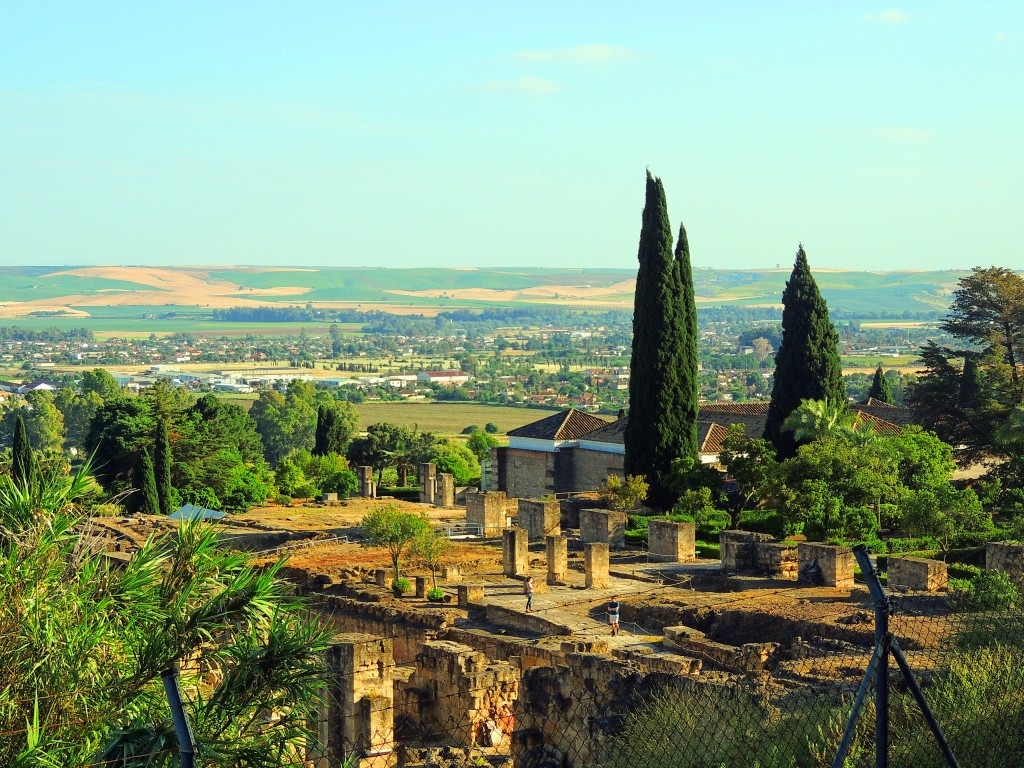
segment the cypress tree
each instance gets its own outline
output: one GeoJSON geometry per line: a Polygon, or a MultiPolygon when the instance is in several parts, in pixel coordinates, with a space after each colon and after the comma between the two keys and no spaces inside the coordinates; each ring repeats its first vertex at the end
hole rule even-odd
{"type": "Polygon", "coordinates": [[[671,226],[662,182],[648,172],[638,256],[639,266],[636,283],[629,396],[631,401],[625,435],[625,473],[645,476],[650,486],[648,501],[653,507],[670,508],[676,499],[668,484],[673,460],[686,455],[696,455],[697,437],[696,317],[686,230],[681,228],[679,246],[673,254],[671,226]]]}
{"type": "Polygon", "coordinates": [[[968,410],[979,407],[982,401],[983,382],[980,369],[974,355],[966,355],[959,384],[958,403],[962,410],[968,410]]]}
{"type": "Polygon", "coordinates": [[[322,456],[331,452],[332,435],[336,418],[335,411],[320,404],[317,414],[317,421],[315,435],[315,441],[312,454],[318,456],[322,456]]]}
{"type": "Polygon", "coordinates": [[[34,464],[33,451],[21,413],[19,411],[16,415],[13,437],[12,468],[12,476],[15,481],[23,486],[27,486],[31,478],[34,464]]]}
{"type": "Polygon", "coordinates": [[[159,513],[166,516],[172,512],[171,505],[171,457],[168,426],[166,418],[159,418],[157,424],[154,457],[154,471],[157,495],[159,503],[159,513]]]}
{"type": "Polygon", "coordinates": [[[838,346],[839,336],[829,318],[827,306],[811,273],[804,250],[800,244],[793,270],[783,293],[782,339],[777,353],[772,392],[763,436],[773,444],[780,460],[796,455],[797,443],[792,433],[783,429],[782,424],[804,399],[823,400],[846,404],[847,396],[842,376],[838,346]]]}
{"type": "Polygon", "coordinates": [[[160,511],[160,501],[157,490],[157,486],[153,463],[148,450],[143,449],[139,455],[134,472],[134,481],[137,491],[128,498],[133,500],[133,513],[140,514],[157,515],[160,511]]]}
{"type": "Polygon", "coordinates": [[[893,398],[890,384],[884,374],[881,366],[879,365],[875,372],[873,381],[868,393],[868,397],[882,402],[892,404],[893,398]]]}

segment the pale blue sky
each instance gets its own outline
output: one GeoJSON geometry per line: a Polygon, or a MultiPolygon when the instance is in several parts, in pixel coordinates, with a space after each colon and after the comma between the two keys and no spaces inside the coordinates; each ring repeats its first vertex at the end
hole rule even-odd
{"type": "Polygon", "coordinates": [[[7,264],[274,264],[281,265],[634,267],[646,166],[665,181],[673,225],[685,220],[695,267],[788,267],[801,240],[814,268],[895,269],[967,268],[976,264],[1024,267],[1024,4],[1020,0],[958,3],[764,2],[242,2],[40,2],[0,0],[0,261],[7,264]]]}

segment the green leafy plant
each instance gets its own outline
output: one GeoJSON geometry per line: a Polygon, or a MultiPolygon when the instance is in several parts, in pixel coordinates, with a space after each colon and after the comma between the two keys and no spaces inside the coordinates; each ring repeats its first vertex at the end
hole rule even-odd
{"type": "Polygon", "coordinates": [[[398,578],[393,581],[391,587],[394,593],[398,595],[406,594],[412,590],[412,584],[408,579],[402,578],[398,578]]]}
{"type": "Polygon", "coordinates": [[[435,587],[427,592],[427,599],[434,602],[440,602],[444,600],[445,594],[444,590],[438,587],[435,587]]]}

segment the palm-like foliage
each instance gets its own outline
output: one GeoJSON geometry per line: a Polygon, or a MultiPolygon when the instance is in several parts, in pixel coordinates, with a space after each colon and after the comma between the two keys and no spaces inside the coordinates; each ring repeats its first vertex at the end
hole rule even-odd
{"type": "Polygon", "coordinates": [[[39,475],[28,488],[0,480],[0,517],[6,535],[0,543],[0,733],[0,766],[75,766],[115,760],[121,766],[169,766],[176,762],[176,740],[161,682],[160,671],[180,662],[187,707],[204,764],[231,766],[274,766],[296,759],[312,719],[323,672],[324,631],[306,621],[301,604],[289,595],[276,566],[261,570],[248,564],[244,556],[220,549],[214,530],[195,524],[183,526],[175,537],[148,541],[122,569],[111,567],[82,534],[88,524],[75,514],[75,500],[89,482],[82,472],[74,478],[39,475]]]}
{"type": "Polygon", "coordinates": [[[819,400],[803,399],[800,404],[783,422],[783,429],[793,433],[794,439],[799,443],[810,442],[828,436],[844,438],[853,442],[862,443],[874,436],[873,425],[866,421],[859,420],[856,413],[848,409],[845,402],[828,399],[819,400]]]}

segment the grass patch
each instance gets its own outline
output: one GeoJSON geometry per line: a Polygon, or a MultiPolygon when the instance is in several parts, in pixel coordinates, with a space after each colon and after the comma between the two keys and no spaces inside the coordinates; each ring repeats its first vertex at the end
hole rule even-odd
{"type": "Polygon", "coordinates": [[[465,427],[475,424],[482,429],[490,421],[498,426],[500,434],[547,417],[557,410],[501,406],[472,403],[399,402],[364,402],[356,406],[359,416],[359,429],[364,430],[372,423],[388,422],[411,427],[416,426],[421,430],[447,435],[459,435],[465,427]]]}

